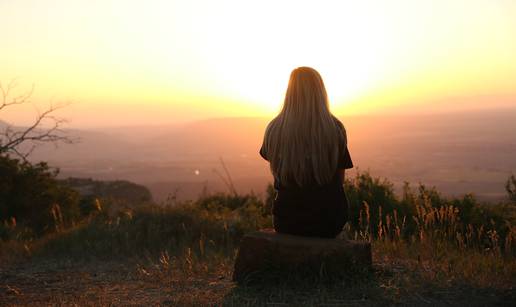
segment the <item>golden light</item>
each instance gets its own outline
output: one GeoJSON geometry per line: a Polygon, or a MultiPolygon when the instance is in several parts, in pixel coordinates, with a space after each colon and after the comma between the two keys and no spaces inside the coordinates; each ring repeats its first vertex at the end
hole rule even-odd
{"type": "Polygon", "coordinates": [[[434,99],[456,95],[503,94],[516,96],[516,60],[516,2],[504,1],[308,1],[203,1],[199,0],[185,1],[77,1],[55,0],[46,2],[25,0],[0,2],[0,27],[8,30],[3,39],[0,80],[7,80],[17,76],[27,83],[36,83],[37,100],[70,99],[76,102],[74,116],[80,120],[99,114],[126,114],[120,121],[158,122],[220,116],[270,116],[279,110],[291,69],[300,66],[312,66],[320,72],[327,86],[334,111],[360,113],[383,109],[404,103],[412,106],[434,99]]]}

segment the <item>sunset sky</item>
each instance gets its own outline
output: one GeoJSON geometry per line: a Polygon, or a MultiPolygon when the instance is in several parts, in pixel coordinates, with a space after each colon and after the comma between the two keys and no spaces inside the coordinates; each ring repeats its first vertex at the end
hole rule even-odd
{"type": "MultiPolygon", "coordinates": [[[[291,69],[300,66],[312,66],[320,72],[327,85],[333,112],[339,115],[350,114],[443,111],[495,107],[516,107],[516,0],[345,1],[209,1],[50,0],[0,0],[0,27],[3,31],[0,46],[0,80],[3,84],[16,77],[19,91],[35,86],[33,100],[40,109],[52,102],[73,102],[61,114],[70,119],[72,126],[105,126],[154,123],[159,124],[211,117],[248,116],[272,116],[279,110],[291,69]]],[[[0,119],[18,123],[28,122],[34,115],[32,106],[0,113],[0,119]]]]}

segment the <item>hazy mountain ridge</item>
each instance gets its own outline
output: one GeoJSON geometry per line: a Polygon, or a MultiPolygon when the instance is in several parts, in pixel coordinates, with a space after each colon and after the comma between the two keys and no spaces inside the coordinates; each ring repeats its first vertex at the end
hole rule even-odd
{"type": "MultiPolygon", "coordinates": [[[[62,169],[62,176],[90,177],[107,180],[125,179],[148,186],[157,200],[163,199],[168,193],[175,193],[178,199],[195,197],[205,186],[211,191],[226,189],[215,170],[222,174],[220,156],[224,160],[239,191],[262,191],[271,178],[267,163],[259,157],[258,152],[269,118],[225,118],[204,120],[180,125],[141,127],[109,128],[102,132],[75,130],[81,139],[80,144],[61,146],[56,150],[49,146],[39,149],[33,156],[33,160],[46,160],[62,169]]],[[[446,194],[460,194],[472,192],[486,199],[500,198],[504,196],[503,182],[516,168],[516,109],[493,111],[405,116],[358,116],[340,117],[347,130],[349,147],[355,166],[362,170],[369,169],[373,174],[386,177],[399,186],[405,181],[435,185],[446,194]]]]}

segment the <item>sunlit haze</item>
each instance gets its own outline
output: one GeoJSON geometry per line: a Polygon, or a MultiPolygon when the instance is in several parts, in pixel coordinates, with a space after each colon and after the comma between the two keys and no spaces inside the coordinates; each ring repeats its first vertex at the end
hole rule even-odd
{"type": "MultiPolygon", "coordinates": [[[[341,115],[380,112],[408,112],[473,109],[496,107],[514,107],[516,100],[516,1],[451,1],[298,1],[135,1],[5,0],[0,2],[0,27],[3,31],[0,53],[0,81],[5,83],[17,77],[20,91],[35,84],[34,102],[40,107],[52,102],[74,102],[60,113],[72,120],[72,126],[106,126],[168,123],[213,117],[252,116],[270,117],[279,110],[291,69],[300,66],[312,66],[320,72],[326,83],[334,113],[341,115]]],[[[34,118],[28,108],[19,108],[3,115],[5,120],[22,123],[34,118]]]]}

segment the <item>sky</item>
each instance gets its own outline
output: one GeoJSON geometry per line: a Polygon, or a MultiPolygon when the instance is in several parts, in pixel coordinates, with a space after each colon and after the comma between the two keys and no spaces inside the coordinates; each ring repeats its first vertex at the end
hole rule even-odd
{"type": "Polygon", "coordinates": [[[153,124],[162,124],[213,117],[254,116],[272,117],[280,109],[291,69],[300,66],[312,66],[320,72],[326,84],[333,114],[342,115],[381,113],[400,113],[516,107],[516,0],[462,0],[316,1],[286,0],[236,1],[192,0],[179,1],[83,0],[0,0],[0,27],[3,31],[0,46],[0,81],[4,85],[15,78],[17,86],[14,93],[22,93],[34,85],[33,104],[0,110],[0,119],[20,124],[31,122],[37,110],[43,110],[50,104],[68,104],[59,113],[77,127],[153,124]]]}

